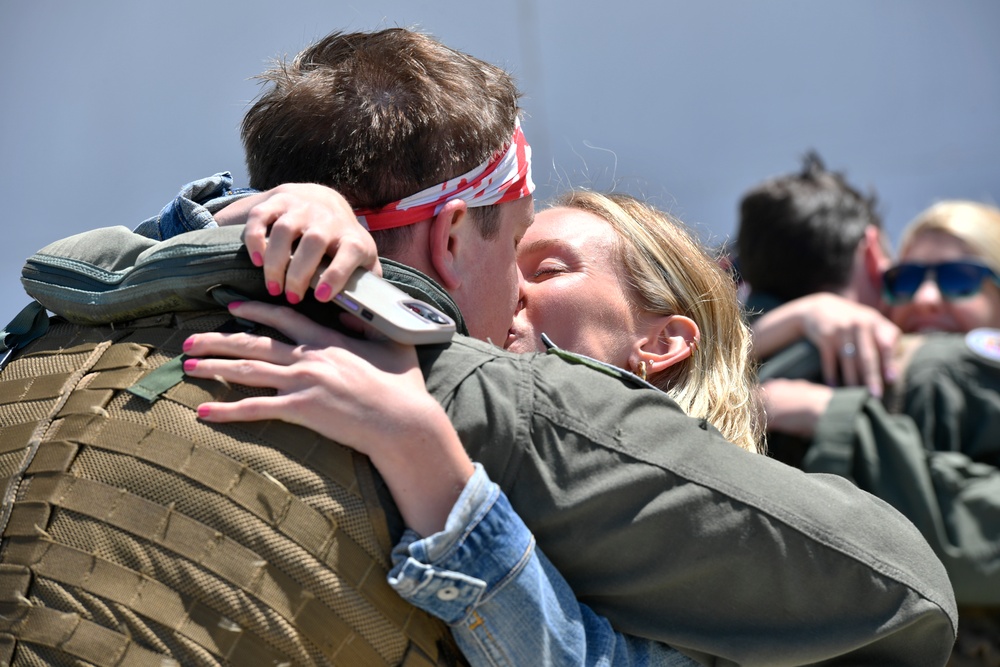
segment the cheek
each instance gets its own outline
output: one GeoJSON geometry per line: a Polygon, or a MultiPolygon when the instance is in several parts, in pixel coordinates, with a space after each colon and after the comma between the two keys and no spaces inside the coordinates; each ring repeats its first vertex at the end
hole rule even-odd
{"type": "Polygon", "coordinates": [[[901,305],[899,306],[891,306],[889,309],[889,319],[898,325],[902,322],[909,313],[910,307],[909,305],[901,305]]]}
{"type": "Polygon", "coordinates": [[[966,331],[980,327],[1000,327],[1000,294],[989,294],[985,292],[969,299],[949,304],[953,317],[959,323],[961,330],[966,331]]]}

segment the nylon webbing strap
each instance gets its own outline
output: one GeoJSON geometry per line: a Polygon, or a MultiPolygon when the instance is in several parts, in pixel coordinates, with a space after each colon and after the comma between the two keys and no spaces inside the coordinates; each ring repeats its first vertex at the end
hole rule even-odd
{"type": "Polygon", "coordinates": [[[156,653],[135,643],[125,635],[87,620],[75,613],[66,613],[40,606],[31,606],[1,602],[0,607],[0,632],[14,634],[18,641],[31,643],[58,650],[100,667],[133,667],[160,665],[167,666],[180,664],[167,656],[156,653]]]}
{"type": "Polygon", "coordinates": [[[386,664],[384,660],[363,636],[356,633],[334,612],[298,583],[244,546],[187,516],[128,492],[98,482],[66,475],[46,475],[33,478],[22,501],[16,502],[4,537],[36,537],[38,525],[47,525],[50,509],[45,505],[58,506],[101,521],[180,555],[245,591],[285,618],[327,655],[345,660],[345,664],[374,665],[386,664]],[[331,643],[335,637],[347,638],[341,644],[331,643]]]}
{"type": "MultiPolygon", "coordinates": [[[[241,428],[259,439],[265,440],[273,446],[318,472],[357,497],[363,497],[348,459],[331,453],[329,441],[300,426],[273,420],[240,424],[241,428]]],[[[171,389],[165,396],[171,400],[192,410],[197,410],[197,406],[206,401],[223,401],[241,398],[239,394],[220,386],[218,393],[212,394],[194,382],[181,384],[171,389]]]]}
{"type": "Polygon", "coordinates": [[[32,422],[17,424],[9,426],[0,426],[0,454],[3,454],[23,449],[36,429],[36,424],[32,422]]]}
{"type": "Polygon", "coordinates": [[[183,355],[173,358],[147,374],[140,380],[126,389],[131,393],[152,403],[159,399],[160,395],[183,380],[185,376],[183,368],[183,355]]]}
{"type": "Polygon", "coordinates": [[[76,373],[66,373],[62,374],[54,374],[35,377],[20,378],[0,381],[0,400],[4,403],[11,403],[25,401],[37,401],[57,398],[65,389],[66,383],[76,373]]]}
{"type": "Polygon", "coordinates": [[[6,365],[14,352],[44,334],[48,328],[48,317],[45,309],[36,301],[32,301],[19,312],[14,318],[0,333],[0,370],[6,365]]]}
{"type": "Polygon", "coordinates": [[[27,595],[32,573],[65,585],[74,586],[121,605],[174,631],[234,665],[272,664],[276,665],[289,661],[289,657],[277,651],[252,633],[248,633],[232,621],[198,601],[189,599],[154,579],[101,558],[59,543],[43,540],[26,544],[14,541],[8,546],[7,565],[0,566],[0,595],[4,601],[16,602],[27,595]]]}
{"type": "MultiPolygon", "coordinates": [[[[363,596],[388,619],[433,656],[437,649],[420,639],[429,629],[430,619],[399,597],[386,582],[387,568],[370,555],[348,534],[338,528],[334,519],[319,512],[264,476],[215,450],[199,446],[180,437],[139,424],[85,414],[66,417],[59,429],[60,438],[84,445],[130,455],[177,472],[226,496],[262,520],[273,526],[319,560],[337,571],[339,577],[363,596]]],[[[330,446],[324,449],[323,457],[341,461],[335,468],[350,469],[354,466],[351,452],[345,448],[330,446]]],[[[53,468],[48,472],[59,472],[65,468],[53,468]]]]}
{"type": "Polygon", "coordinates": [[[140,345],[133,342],[120,342],[113,345],[107,350],[93,367],[93,371],[105,371],[117,369],[134,368],[143,366],[150,350],[147,346],[140,345]]]}
{"type": "Polygon", "coordinates": [[[23,476],[31,464],[36,453],[42,442],[43,435],[53,420],[70,396],[72,388],[76,386],[106,349],[112,345],[110,340],[95,346],[86,360],[82,363],[80,368],[65,379],[63,390],[60,397],[56,399],[46,418],[41,420],[35,424],[26,449],[25,455],[17,471],[9,477],[4,492],[2,510],[0,514],[0,535],[6,529],[14,499],[20,486],[23,476]]]}
{"type": "MultiPolygon", "coordinates": [[[[184,355],[178,355],[147,374],[140,380],[126,389],[131,393],[152,403],[158,400],[162,394],[183,381],[185,377],[183,367],[184,355]]],[[[225,322],[214,330],[223,333],[230,333],[252,329],[255,325],[244,320],[233,319],[225,322]]],[[[168,342],[164,340],[161,346],[168,342]]]]}

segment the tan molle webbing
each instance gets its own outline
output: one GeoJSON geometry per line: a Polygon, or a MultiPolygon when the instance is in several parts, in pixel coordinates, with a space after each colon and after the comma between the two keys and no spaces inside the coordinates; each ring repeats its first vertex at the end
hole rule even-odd
{"type": "Polygon", "coordinates": [[[321,665],[464,665],[445,625],[403,601],[387,584],[389,534],[368,460],[310,431],[280,422],[213,425],[197,421],[195,407],[206,400],[234,400],[263,391],[188,378],[164,391],[152,404],[125,391],[164,363],[177,357],[188,334],[216,329],[227,317],[225,313],[156,317],[111,328],[80,327],[54,321],[49,333],[19,351],[0,375],[0,475],[4,490],[0,560],[0,664],[92,664],[321,665]]]}

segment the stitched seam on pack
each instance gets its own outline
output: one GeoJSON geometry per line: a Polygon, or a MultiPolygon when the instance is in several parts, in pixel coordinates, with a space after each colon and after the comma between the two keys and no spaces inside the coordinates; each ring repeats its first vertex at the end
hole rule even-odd
{"type": "Polygon", "coordinates": [[[189,639],[210,652],[239,664],[246,664],[252,659],[271,658],[276,664],[288,658],[253,634],[240,630],[238,635],[233,632],[231,621],[214,609],[195,599],[186,599],[179,592],[144,574],[64,544],[43,540],[48,547],[41,552],[31,548],[19,549],[16,544],[9,550],[7,562],[30,568],[35,575],[70,586],[78,587],[104,599],[123,606],[189,639]],[[63,564],[70,563],[76,567],[52,567],[50,560],[63,564]],[[126,587],[121,584],[132,580],[133,587],[126,587]],[[244,657],[244,663],[233,659],[240,656],[244,657]],[[207,614],[213,622],[204,622],[207,614]],[[201,618],[201,623],[195,620],[195,616],[201,618]]]}
{"type": "Polygon", "coordinates": [[[368,640],[297,581],[278,567],[259,557],[253,550],[186,515],[128,492],[102,483],[66,474],[56,474],[47,479],[45,485],[31,484],[26,500],[18,503],[15,511],[34,502],[45,502],[98,520],[175,553],[252,596],[296,627],[300,633],[332,658],[345,649],[364,664],[383,664],[384,660],[368,640]],[[350,641],[335,647],[323,639],[332,628],[329,636],[353,637],[350,641]],[[302,624],[312,618],[313,623],[302,624]]]}
{"type": "Polygon", "coordinates": [[[64,386],[64,390],[45,418],[40,420],[30,439],[28,449],[23,460],[14,474],[10,476],[8,484],[4,492],[2,514],[0,514],[0,535],[4,532],[10,519],[13,502],[26,472],[34,459],[42,442],[43,436],[72,394],[72,391],[103,355],[104,351],[112,345],[112,341],[104,341],[97,345],[80,368],[70,376],[64,386]]]}

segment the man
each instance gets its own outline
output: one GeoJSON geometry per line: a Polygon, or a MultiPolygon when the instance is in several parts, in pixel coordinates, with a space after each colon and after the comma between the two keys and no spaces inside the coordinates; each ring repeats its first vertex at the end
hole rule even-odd
{"type": "MultiPolygon", "coordinates": [[[[827,170],[815,151],[805,157],[801,171],[768,180],[749,190],[740,201],[740,222],[736,241],[738,259],[744,280],[753,288],[745,304],[751,318],[764,315],[764,321],[757,326],[757,347],[765,358],[773,351],[793,341],[793,336],[771,341],[768,313],[778,307],[808,295],[831,293],[877,310],[881,310],[881,275],[892,263],[874,196],[866,196],[846,181],[843,175],[827,170]]],[[[852,342],[854,347],[841,348],[841,368],[850,384],[859,384],[861,379],[878,392],[882,382],[882,368],[878,362],[895,344],[894,327],[875,329],[876,341],[863,336],[852,342]],[[847,357],[847,352],[856,357],[857,364],[847,357]]],[[[836,381],[837,358],[824,356],[822,363],[823,379],[829,383],[836,381]]]]}
{"type": "MultiPolygon", "coordinates": [[[[908,336],[898,342],[892,325],[879,315],[881,274],[890,265],[873,202],[848,184],[841,175],[828,172],[813,153],[801,172],[771,179],[749,191],[741,201],[739,239],[741,269],[752,290],[747,306],[761,314],[754,328],[767,339],[757,347],[771,352],[761,369],[769,418],[769,444],[775,456],[807,471],[838,473],[892,504],[914,522],[935,549],[948,569],[960,607],[959,651],[968,641],[964,634],[993,624],[991,644],[1000,636],[997,519],[1000,453],[995,436],[1000,410],[1000,365],[987,348],[968,345],[961,335],[908,336]],[[853,367],[864,346],[869,357],[887,356],[896,375],[883,400],[880,383],[869,377],[866,387],[831,388],[841,380],[830,369],[839,361],[831,356],[820,361],[815,347],[766,330],[783,320],[809,321],[817,309],[838,312],[859,312],[875,331],[884,332],[880,344],[860,337],[867,330],[847,327],[839,360],[846,371],[843,384],[856,384],[862,374],[853,367]],[[845,311],[850,305],[818,292],[829,292],[866,307],[845,311]]],[[[877,375],[883,369],[877,361],[866,366],[877,375]]],[[[802,325],[791,327],[798,337],[804,334],[802,325]]]]}
{"type": "MultiPolygon", "coordinates": [[[[425,348],[420,353],[428,388],[446,409],[471,456],[497,481],[579,597],[623,631],[667,643],[699,659],[724,664],[807,664],[848,655],[861,662],[892,654],[901,661],[943,661],[953,631],[947,580],[921,538],[899,514],[837,479],[807,476],[729,444],[704,422],[686,417],[665,395],[627,388],[621,379],[551,355],[509,355],[489,344],[459,335],[450,345],[425,348]]],[[[529,154],[517,127],[516,92],[502,71],[408,31],[392,31],[329,36],[271,75],[276,86],[251,109],[243,128],[253,186],[266,188],[282,182],[311,181],[337,187],[372,228],[398,231],[376,231],[381,254],[401,263],[385,263],[387,277],[466,320],[473,335],[495,339],[505,334],[517,297],[513,247],[531,217],[530,187],[522,162],[529,154]],[[469,195],[460,174],[496,174],[503,164],[510,175],[483,186],[485,200],[469,195]],[[283,168],[305,146],[322,147],[296,167],[283,168]]],[[[140,380],[148,393],[190,406],[227,390],[218,383],[182,381],[163,391],[161,366],[140,380]]],[[[173,250],[182,241],[227,247],[232,231],[206,229],[165,242],[173,250]]],[[[157,314],[170,299],[153,293],[146,304],[131,304],[162,325],[184,317],[157,314]]],[[[271,275],[267,288],[300,302],[303,294],[295,284],[281,286],[271,275]]],[[[289,445],[307,464],[319,449],[311,443],[289,445]]],[[[302,482],[264,468],[292,492],[302,482]]],[[[154,573],[169,589],[178,579],[161,568],[154,573]]],[[[139,494],[137,481],[116,479],[114,484],[139,494]]],[[[40,538],[25,527],[17,537],[31,545],[40,538]]],[[[336,469],[307,467],[309,474],[337,475],[336,469]]],[[[171,217],[150,220],[146,231],[171,222],[171,217]]],[[[38,344],[25,348],[25,360],[40,353],[38,344]]],[[[266,423],[250,430],[267,434],[277,427],[266,423]]],[[[141,264],[155,248],[129,260],[141,264]]],[[[214,520],[189,507],[208,526],[214,520]]],[[[260,632],[249,624],[245,636],[260,632]]]]}

